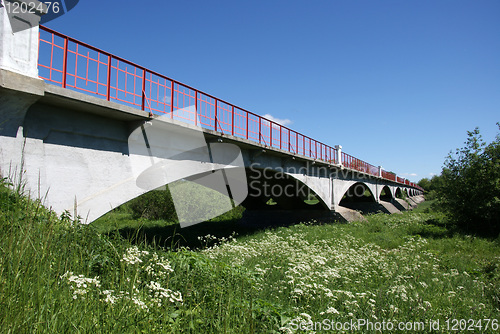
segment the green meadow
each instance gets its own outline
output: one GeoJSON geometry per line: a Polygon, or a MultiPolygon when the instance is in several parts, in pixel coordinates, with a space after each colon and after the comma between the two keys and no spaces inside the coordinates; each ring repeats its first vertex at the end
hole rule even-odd
{"type": "Polygon", "coordinates": [[[59,217],[36,201],[11,189],[4,178],[0,190],[0,333],[13,333],[296,333],[327,332],[337,324],[364,325],[357,328],[344,328],[344,332],[405,332],[396,326],[403,324],[414,332],[427,333],[433,321],[439,321],[439,328],[433,327],[434,332],[450,332],[497,333],[500,317],[500,239],[479,237],[456,231],[447,216],[434,210],[431,201],[412,211],[394,215],[376,214],[361,222],[325,224],[312,221],[294,225],[262,228],[244,226],[236,221],[244,209],[239,208],[208,222],[182,229],[173,221],[135,217],[130,207],[125,206],[110,213],[91,225],[81,225],[67,214],[59,217]],[[381,323],[392,328],[379,329],[381,323]]]}

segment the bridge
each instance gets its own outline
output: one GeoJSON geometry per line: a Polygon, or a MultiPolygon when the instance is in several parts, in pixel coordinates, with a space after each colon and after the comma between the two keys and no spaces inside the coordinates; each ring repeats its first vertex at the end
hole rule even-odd
{"type": "MultiPolygon", "coordinates": [[[[13,33],[5,8],[0,8],[0,173],[24,184],[28,191],[59,213],[66,211],[82,217],[84,222],[91,222],[112,209],[146,192],[180,180],[188,180],[214,189],[231,199],[221,213],[239,203],[245,207],[247,217],[260,219],[290,216],[299,219],[359,218],[358,211],[380,211],[392,213],[408,209],[423,201],[423,189],[406,179],[343,152],[340,144],[332,147],[257,114],[107,52],[35,23],[21,31],[13,33]]],[[[32,23],[43,13],[33,13],[32,23]]],[[[185,226],[195,223],[186,218],[185,226]]]]}

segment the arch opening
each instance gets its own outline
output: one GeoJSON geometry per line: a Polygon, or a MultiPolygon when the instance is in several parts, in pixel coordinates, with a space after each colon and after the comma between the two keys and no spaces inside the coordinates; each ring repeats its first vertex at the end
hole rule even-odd
{"type": "Polygon", "coordinates": [[[315,192],[305,184],[299,180],[283,172],[270,170],[261,170],[253,168],[254,169],[247,169],[248,195],[242,205],[248,210],[328,210],[327,206],[315,192]]]}
{"type": "Polygon", "coordinates": [[[393,197],[391,192],[388,186],[384,186],[380,194],[379,198],[380,200],[389,202],[391,201],[393,197]]]}
{"type": "Polygon", "coordinates": [[[358,182],[351,186],[346,192],[343,196],[339,204],[339,205],[348,207],[350,203],[366,203],[375,202],[375,197],[371,191],[364,183],[358,182]]]}

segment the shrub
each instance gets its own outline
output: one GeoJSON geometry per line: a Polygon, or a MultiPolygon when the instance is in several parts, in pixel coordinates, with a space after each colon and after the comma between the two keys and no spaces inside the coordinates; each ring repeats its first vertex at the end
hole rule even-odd
{"type": "Polygon", "coordinates": [[[426,200],[433,200],[437,198],[437,192],[439,188],[440,190],[442,183],[442,177],[439,175],[434,175],[431,179],[425,178],[421,179],[418,183],[418,185],[422,187],[424,189],[424,193],[426,200]]]}
{"type": "Polygon", "coordinates": [[[140,218],[140,217],[153,220],[161,219],[169,221],[177,221],[177,217],[174,204],[167,186],[166,190],[154,190],[147,193],[130,201],[128,205],[132,211],[135,218],[140,218]]]}
{"type": "Polygon", "coordinates": [[[446,160],[442,173],[442,182],[439,191],[442,206],[457,223],[458,227],[470,232],[476,232],[494,234],[500,232],[500,133],[493,142],[486,146],[482,139],[478,127],[473,131],[469,131],[465,147],[457,149],[455,153],[450,153],[446,160]]]}

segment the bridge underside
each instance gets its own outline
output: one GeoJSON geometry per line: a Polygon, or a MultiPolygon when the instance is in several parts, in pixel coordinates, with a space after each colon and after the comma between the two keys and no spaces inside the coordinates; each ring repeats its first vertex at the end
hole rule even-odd
{"type": "Polygon", "coordinates": [[[0,129],[0,173],[24,184],[33,196],[41,197],[45,203],[59,213],[66,211],[82,217],[84,222],[89,223],[114,208],[142,194],[178,180],[187,179],[209,187],[232,198],[232,205],[241,204],[247,209],[246,217],[261,220],[265,217],[285,217],[303,221],[311,219],[335,220],[344,218],[350,220],[359,218],[355,210],[366,212],[381,211],[391,213],[411,208],[423,200],[420,191],[394,182],[300,156],[296,156],[243,139],[225,135],[168,119],[151,119],[147,113],[33,80],[33,89],[28,93],[11,94],[6,89],[0,90],[0,119],[4,120],[0,129]],[[30,101],[23,104],[18,101],[30,101]]]}

